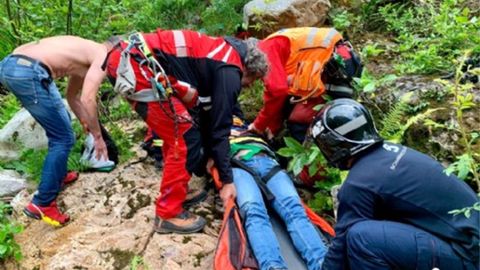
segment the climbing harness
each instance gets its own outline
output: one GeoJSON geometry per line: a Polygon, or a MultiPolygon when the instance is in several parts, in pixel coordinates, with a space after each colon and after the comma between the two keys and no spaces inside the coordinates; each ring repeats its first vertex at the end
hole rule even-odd
{"type": "MultiPolygon", "coordinates": [[[[114,91],[122,95],[127,99],[140,102],[151,102],[158,101],[161,109],[167,116],[174,121],[175,145],[175,157],[178,158],[177,147],[178,149],[178,125],[181,123],[189,123],[196,125],[193,120],[178,114],[176,112],[172,99],[175,93],[171,80],[159,62],[154,58],[152,53],[144,39],[141,33],[136,32],[130,35],[127,42],[125,41],[128,45],[121,53],[119,64],[117,70],[117,77],[114,88],[114,91]],[[134,47],[141,55],[140,59],[135,59],[138,63],[139,69],[142,75],[151,85],[151,89],[143,89],[139,91],[135,91],[136,83],[136,78],[135,73],[130,61],[131,57],[131,52],[134,47]],[[164,101],[168,102],[168,110],[163,103],[164,101]]],[[[187,84],[187,89],[183,88],[187,93],[185,96],[196,98],[195,94],[188,94],[189,91],[196,91],[196,89],[192,88],[187,84]]],[[[176,81],[178,85],[183,86],[187,83],[176,81]]]]}

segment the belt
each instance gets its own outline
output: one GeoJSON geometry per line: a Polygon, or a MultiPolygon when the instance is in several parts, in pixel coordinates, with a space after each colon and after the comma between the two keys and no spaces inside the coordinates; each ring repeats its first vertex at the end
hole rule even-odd
{"type": "Polygon", "coordinates": [[[32,63],[32,64],[36,63],[41,67],[46,70],[50,77],[52,77],[52,73],[49,67],[40,61],[30,57],[24,55],[16,54],[12,54],[11,57],[14,57],[23,59],[28,61],[32,63]]]}

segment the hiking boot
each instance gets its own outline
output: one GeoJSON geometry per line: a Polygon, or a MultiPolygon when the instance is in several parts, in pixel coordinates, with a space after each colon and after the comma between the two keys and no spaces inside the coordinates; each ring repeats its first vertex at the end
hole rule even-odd
{"type": "Polygon", "coordinates": [[[185,208],[188,208],[199,203],[203,201],[207,198],[207,194],[208,195],[206,191],[202,189],[195,189],[193,190],[189,190],[187,194],[186,198],[183,204],[184,209],[185,208]]]}
{"type": "Polygon", "coordinates": [[[56,201],[54,201],[48,206],[43,206],[45,207],[35,205],[31,202],[24,208],[23,212],[29,217],[36,219],[41,220],[52,226],[57,227],[61,226],[68,222],[70,218],[67,214],[62,214],[59,210],[57,206],[56,201]]]}
{"type": "Polygon", "coordinates": [[[182,212],[175,217],[168,219],[162,219],[158,217],[155,218],[155,231],[162,234],[167,233],[174,233],[185,234],[197,232],[202,230],[206,224],[206,220],[204,218],[186,211],[182,212]]]}

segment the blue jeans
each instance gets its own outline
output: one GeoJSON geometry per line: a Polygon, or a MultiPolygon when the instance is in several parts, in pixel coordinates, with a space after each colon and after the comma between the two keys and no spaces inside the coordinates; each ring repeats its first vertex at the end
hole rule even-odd
{"type": "Polygon", "coordinates": [[[349,264],[351,269],[430,269],[436,268],[441,269],[478,269],[478,263],[463,260],[455,253],[450,244],[429,233],[411,225],[390,221],[368,220],[357,223],[350,228],[347,234],[347,251],[349,264]]]}
{"type": "Polygon", "coordinates": [[[48,140],[48,153],[44,162],[40,181],[38,189],[33,198],[33,203],[40,206],[46,206],[55,200],[61,188],[62,182],[67,172],[67,161],[69,153],[74,143],[75,139],[71,123],[70,116],[64,105],[60,94],[49,73],[38,61],[25,59],[16,55],[9,55],[0,62],[0,82],[17,97],[24,107],[41,126],[45,129],[48,140]]]}
{"type": "MultiPolygon", "coordinates": [[[[234,182],[237,191],[237,204],[239,205],[241,214],[245,220],[245,227],[250,244],[261,269],[268,269],[273,267],[282,268],[287,268],[285,261],[282,257],[279,245],[270,223],[266,207],[263,200],[262,195],[252,175],[243,169],[233,168],[234,182]]],[[[327,250],[318,233],[308,218],[302,205],[299,197],[288,174],[282,170],[273,176],[267,183],[267,187],[275,197],[272,203],[273,208],[279,215],[285,223],[295,247],[303,258],[309,270],[315,270],[320,269],[327,250]]],[[[261,155],[257,155],[244,163],[249,167],[258,173],[262,177],[266,176],[271,169],[278,164],[275,160],[267,156],[261,155]]]]}

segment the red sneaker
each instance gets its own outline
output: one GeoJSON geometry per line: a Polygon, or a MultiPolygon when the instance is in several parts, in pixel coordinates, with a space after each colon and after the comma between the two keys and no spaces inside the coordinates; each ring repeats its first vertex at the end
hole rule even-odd
{"type": "Polygon", "coordinates": [[[45,207],[35,205],[31,202],[24,208],[23,212],[29,217],[41,220],[52,226],[57,227],[61,226],[68,222],[70,218],[67,214],[62,214],[59,210],[57,206],[56,201],[54,201],[48,206],[43,206],[45,207]]]}
{"type": "Polygon", "coordinates": [[[64,178],[61,184],[61,190],[63,191],[67,185],[72,183],[78,179],[79,175],[79,173],[75,171],[71,171],[67,173],[67,174],[64,178]]]}
{"type": "Polygon", "coordinates": [[[79,173],[75,171],[72,171],[68,172],[66,176],[65,176],[63,180],[63,184],[66,185],[71,183],[77,180],[79,176],[79,173]]]}

